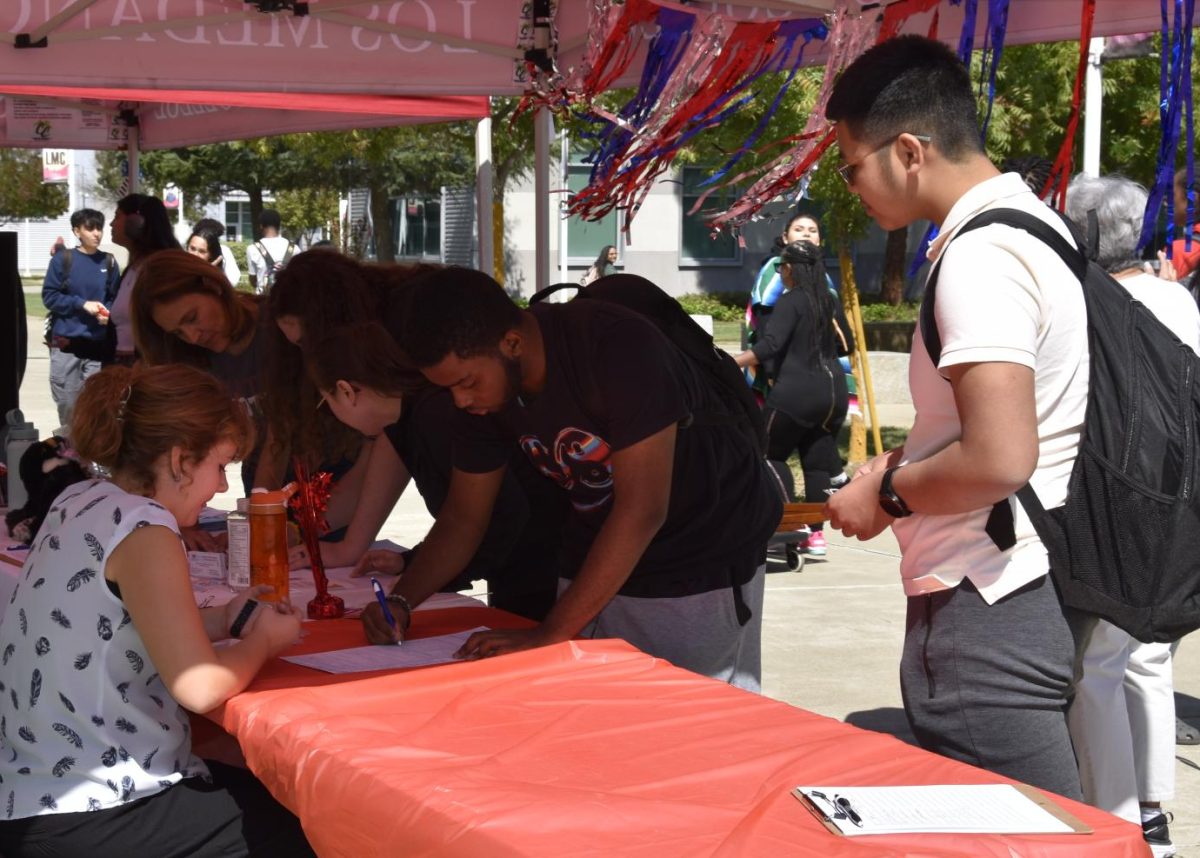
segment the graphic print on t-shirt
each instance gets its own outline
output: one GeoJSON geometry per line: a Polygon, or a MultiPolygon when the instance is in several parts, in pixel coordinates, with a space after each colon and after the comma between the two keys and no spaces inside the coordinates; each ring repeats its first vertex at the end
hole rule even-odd
{"type": "Polygon", "coordinates": [[[520,447],[539,471],[569,492],[572,505],[577,511],[587,513],[608,503],[612,495],[611,447],[603,438],[589,431],[574,427],[566,427],[558,432],[551,451],[537,435],[527,434],[520,437],[520,447]]]}

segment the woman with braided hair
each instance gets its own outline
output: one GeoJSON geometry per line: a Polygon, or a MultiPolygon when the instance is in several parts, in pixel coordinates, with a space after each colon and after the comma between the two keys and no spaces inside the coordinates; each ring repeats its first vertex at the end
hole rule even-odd
{"type": "MultiPolygon", "coordinates": [[[[809,241],[794,241],[783,248],[776,266],[784,289],[753,346],[735,357],[739,367],[760,367],[771,380],[763,410],[769,434],[767,459],[784,464],[793,451],[799,451],[804,477],[806,502],[823,503],[832,484],[842,481],[842,463],[837,448],[837,436],[848,410],[848,389],[838,355],[850,354],[854,346],[851,329],[838,302],[829,289],[819,248],[809,241]]],[[[816,525],[803,550],[810,556],[823,557],[826,549],[822,525],[816,525]]],[[[791,473],[785,465],[775,469],[788,481],[791,473]]]]}

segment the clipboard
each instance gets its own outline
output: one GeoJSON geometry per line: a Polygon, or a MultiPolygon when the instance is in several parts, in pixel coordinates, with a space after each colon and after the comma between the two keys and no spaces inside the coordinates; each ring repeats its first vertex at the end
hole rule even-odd
{"type": "MultiPolygon", "coordinates": [[[[804,793],[804,787],[793,788],[792,794],[808,812],[814,816],[828,831],[839,836],[876,836],[890,834],[990,834],[999,836],[1042,835],[1051,833],[1069,835],[1091,834],[1094,830],[1034,787],[1024,784],[1015,784],[957,785],[958,789],[970,790],[973,786],[1008,786],[1066,827],[1065,831],[1056,832],[1007,830],[997,831],[984,828],[967,829],[957,828],[948,831],[932,827],[928,829],[904,828],[889,830],[854,832],[845,831],[829,816],[827,809],[804,793]]],[[[922,785],[912,785],[896,789],[921,791],[922,785]]],[[[841,789],[851,790],[855,788],[827,787],[827,791],[834,793],[841,789]]]]}

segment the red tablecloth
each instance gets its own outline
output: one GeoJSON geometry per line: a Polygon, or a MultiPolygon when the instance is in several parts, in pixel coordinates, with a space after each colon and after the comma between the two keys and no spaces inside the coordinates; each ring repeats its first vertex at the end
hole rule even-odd
{"type": "MultiPolygon", "coordinates": [[[[210,715],[238,738],[250,766],[280,800],[299,814],[312,844],[322,856],[639,856],[997,856],[1087,856],[1094,858],[1149,855],[1138,828],[1100,811],[1061,798],[1057,802],[1096,831],[1091,835],[993,836],[926,835],[844,838],[831,834],[789,794],[801,783],[852,785],[1002,782],[1003,778],[915,749],[885,734],[869,732],[691,674],[613,640],[569,643],[500,658],[389,674],[332,676],[283,662],[271,663],[252,687],[210,715]]],[[[416,615],[418,634],[435,634],[481,625],[512,626],[517,619],[491,609],[461,609],[416,615]]],[[[314,623],[297,653],[359,645],[363,641],[357,621],[314,623]]]]}

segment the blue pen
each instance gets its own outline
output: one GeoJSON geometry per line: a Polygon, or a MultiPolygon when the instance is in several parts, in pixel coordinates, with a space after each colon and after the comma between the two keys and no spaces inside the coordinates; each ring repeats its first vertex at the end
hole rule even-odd
{"type": "MultiPolygon", "coordinates": [[[[377,578],[371,577],[371,583],[375,596],[381,607],[383,616],[390,626],[395,626],[396,624],[394,617],[388,607],[386,598],[382,587],[377,578]]],[[[397,640],[396,645],[400,645],[401,641],[397,640]]]]}

